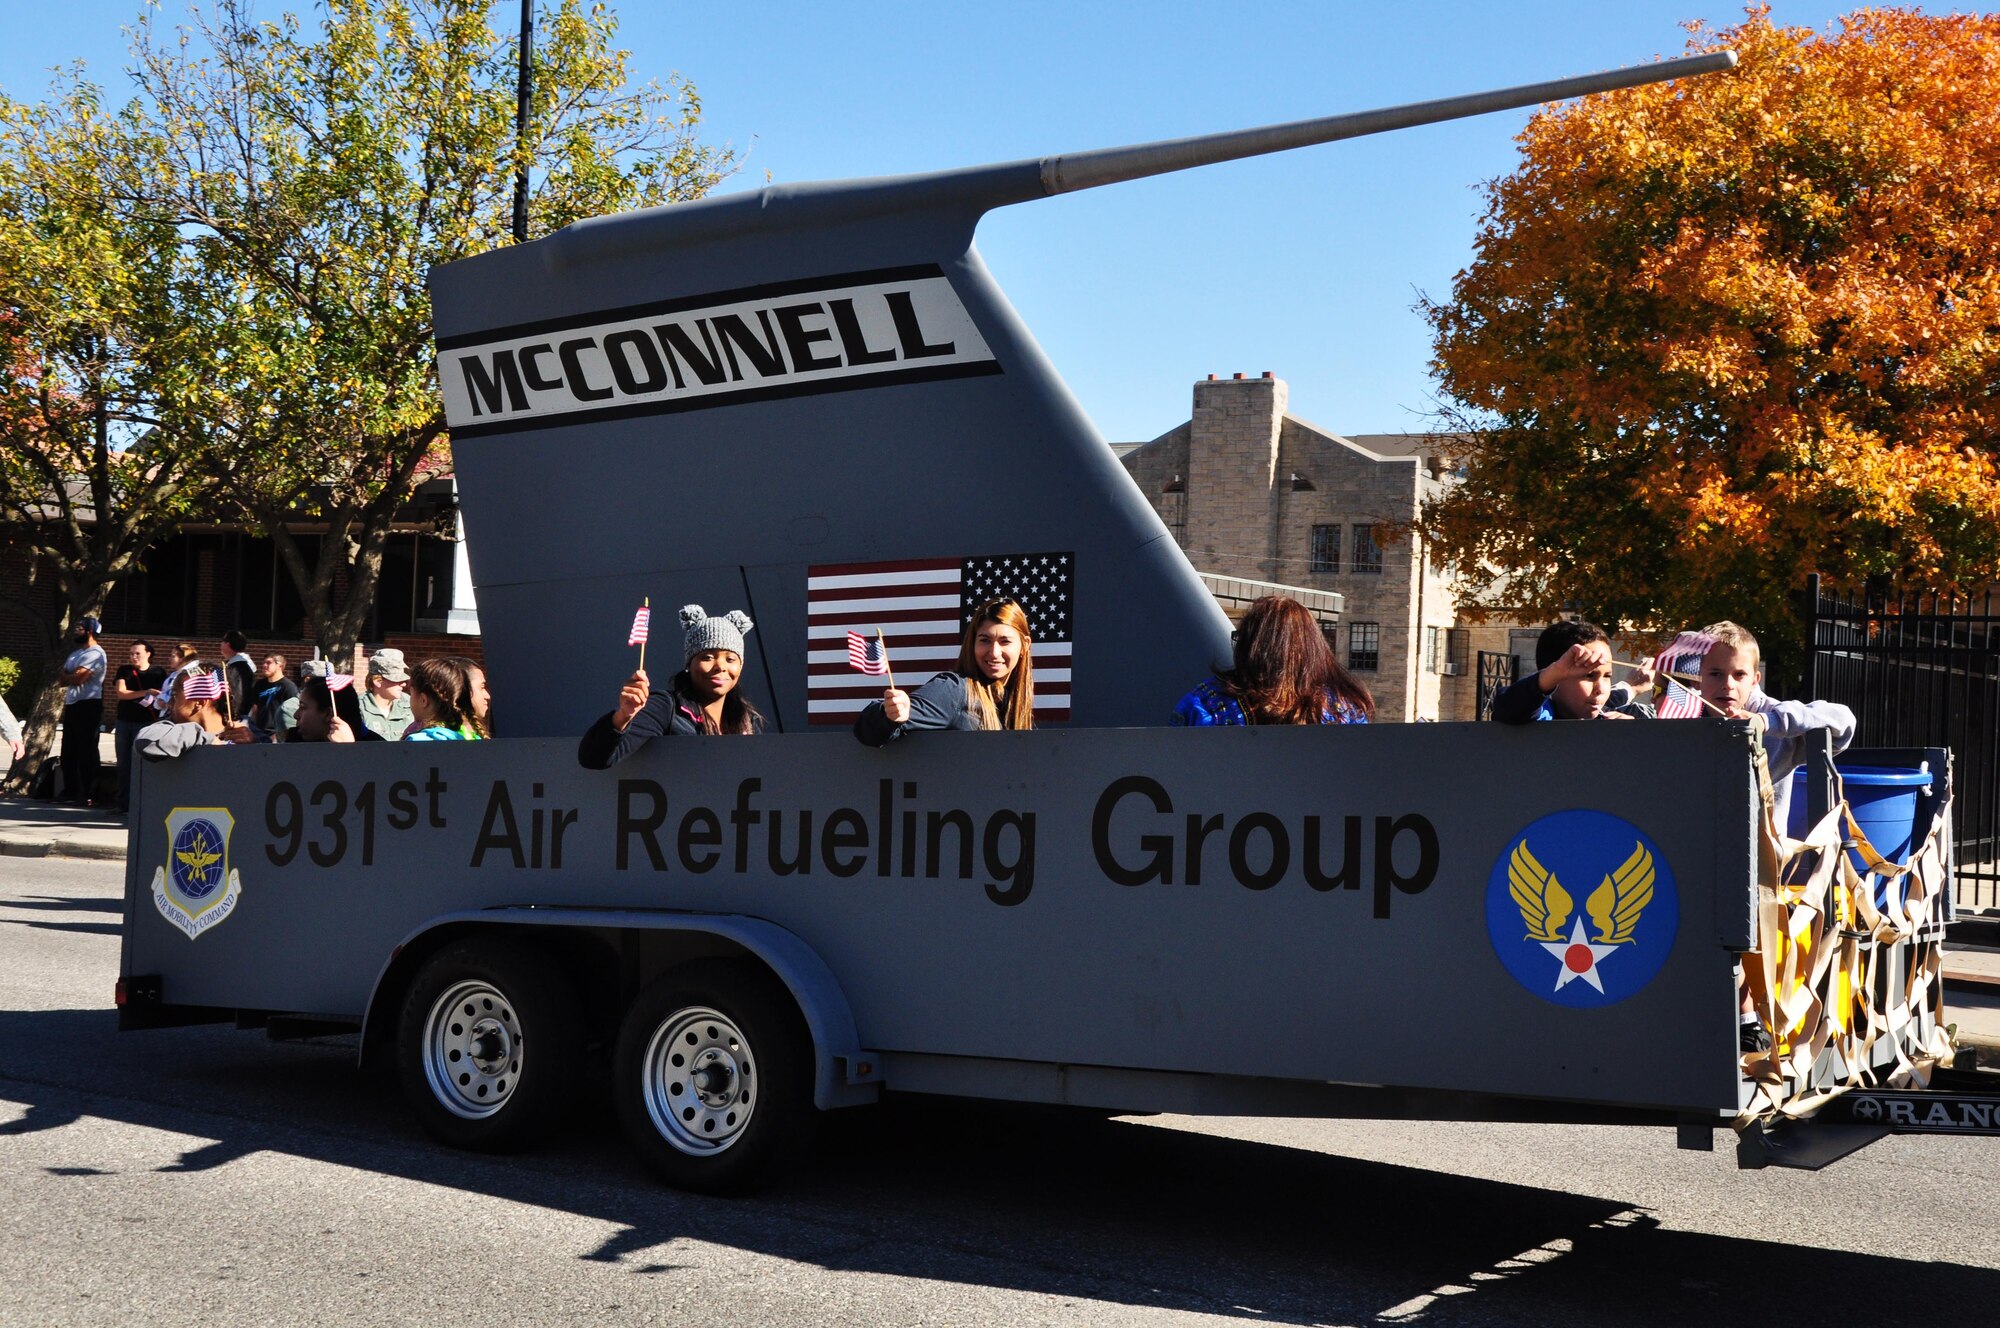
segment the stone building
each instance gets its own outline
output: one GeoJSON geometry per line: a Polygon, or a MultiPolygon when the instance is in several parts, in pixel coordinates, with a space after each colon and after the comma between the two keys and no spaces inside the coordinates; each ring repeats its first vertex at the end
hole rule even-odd
{"type": "Polygon", "coordinates": [[[1148,443],[1120,448],[1123,463],[1199,571],[1207,578],[1243,578],[1343,596],[1344,612],[1329,632],[1340,659],[1374,691],[1380,720],[1473,719],[1477,708],[1476,647],[1507,651],[1507,627],[1472,628],[1459,622],[1455,582],[1427,559],[1410,529],[1422,503],[1451,481],[1446,464],[1428,435],[1342,436],[1290,414],[1287,384],[1267,372],[1258,378],[1213,376],[1194,385],[1192,419],[1148,443]],[[1493,643],[1475,642],[1475,630],[1493,643]]]}

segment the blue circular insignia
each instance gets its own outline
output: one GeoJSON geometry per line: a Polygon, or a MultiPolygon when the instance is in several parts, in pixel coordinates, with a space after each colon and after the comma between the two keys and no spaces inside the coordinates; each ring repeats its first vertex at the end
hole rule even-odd
{"type": "Polygon", "coordinates": [[[188,900],[198,902],[206,898],[222,883],[224,874],[224,840],[219,827],[208,818],[195,818],[183,825],[173,839],[168,864],[173,885],[188,900]]]}
{"type": "Polygon", "coordinates": [[[1493,866],[1486,894],[1486,919],[1491,942],[1502,965],[1527,990],[1552,1003],[1573,1008],[1593,1008],[1616,1003],[1638,992],[1660,971],[1670,953],[1678,930],[1678,897],[1672,868],[1653,841],[1625,819],[1595,810],[1569,810],[1540,818],[1508,842],[1493,866]]]}

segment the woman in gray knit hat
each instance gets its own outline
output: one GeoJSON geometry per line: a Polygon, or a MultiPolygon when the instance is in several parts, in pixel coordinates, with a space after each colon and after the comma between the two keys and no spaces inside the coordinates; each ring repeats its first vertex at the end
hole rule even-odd
{"type": "Polygon", "coordinates": [[[739,691],[746,635],[754,626],[741,610],[711,618],[700,605],[687,605],[678,614],[685,630],[683,668],[663,691],[653,692],[645,670],[635,670],[621,689],[616,707],[597,721],[579,742],[578,760],[586,768],[603,769],[625,758],[652,738],[666,734],[754,735],[763,732],[764,718],[739,691]]]}

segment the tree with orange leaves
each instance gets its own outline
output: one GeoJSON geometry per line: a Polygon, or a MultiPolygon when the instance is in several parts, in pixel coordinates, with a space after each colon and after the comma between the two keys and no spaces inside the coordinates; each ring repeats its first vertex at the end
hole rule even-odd
{"type": "Polygon", "coordinates": [[[1742,25],[1716,33],[1691,25],[1690,50],[1736,49],[1736,71],[1598,96],[1541,111],[1522,132],[1519,168],[1490,185],[1473,262],[1456,277],[1450,302],[1424,302],[1465,475],[1421,520],[1436,555],[1459,566],[1489,600],[1544,613],[1566,602],[1607,623],[1670,626],[1733,616],[1784,637],[1794,633],[1787,597],[1815,570],[1841,585],[1882,577],[1907,588],[1972,589],[2000,579],[2000,90],[2000,16],[1932,17],[1908,11],[1859,11],[1826,32],[1775,26],[1756,8],[1742,25]]]}

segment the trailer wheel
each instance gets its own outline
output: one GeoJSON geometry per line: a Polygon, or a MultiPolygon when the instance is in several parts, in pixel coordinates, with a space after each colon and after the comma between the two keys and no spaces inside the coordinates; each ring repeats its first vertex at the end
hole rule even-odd
{"type": "Polygon", "coordinates": [[[744,963],[704,961],[675,970],[640,994],[626,1015],[618,1036],[614,1065],[614,1099],[623,1128],[650,1167],[671,1186],[707,1193],[741,1193],[754,1188],[807,1150],[818,1121],[812,1098],[812,1047],[789,993],[760,969],[744,963]]]}
{"type": "Polygon", "coordinates": [[[583,1064],[581,1006],[572,988],[537,951],[516,941],[488,938],[449,944],[426,962],[411,985],[399,1024],[398,1059],[404,1091],[428,1131],[450,1145],[484,1151],[510,1151],[544,1140],[563,1120],[583,1064]]]}

